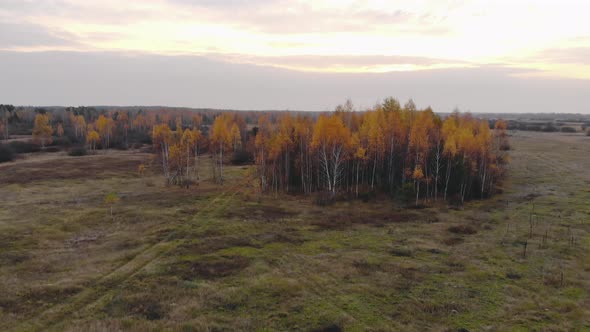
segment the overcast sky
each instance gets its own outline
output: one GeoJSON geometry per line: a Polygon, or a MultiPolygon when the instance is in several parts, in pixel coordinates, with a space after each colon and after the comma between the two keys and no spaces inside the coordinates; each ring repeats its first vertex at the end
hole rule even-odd
{"type": "Polygon", "coordinates": [[[590,11],[590,1],[498,0],[493,1],[427,0],[402,1],[354,0],[153,0],[131,1],[109,0],[0,0],[0,102],[21,105],[159,105],[243,109],[329,110],[349,97],[359,107],[368,107],[390,95],[405,101],[412,97],[419,107],[432,106],[436,111],[447,112],[456,107],[475,112],[569,112],[590,113],[590,11]]]}

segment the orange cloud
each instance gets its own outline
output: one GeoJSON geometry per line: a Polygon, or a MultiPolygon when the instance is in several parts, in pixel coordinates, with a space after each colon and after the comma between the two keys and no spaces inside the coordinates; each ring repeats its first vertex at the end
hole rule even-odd
{"type": "Polygon", "coordinates": [[[58,50],[144,52],[168,55],[183,54],[217,56],[221,59],[305,71],[332,72],[381,72],[481,66],[491,63],[501,63],[513,67],[540,70],[545,76],[587,78],[590,74],[579,51],[590,47],[590,21],[586,19],[590,3],[578,0],[549,1],[545,0],[522,0],[517,2],[505,0],[487,1],[428,0],[407,2],[336,0],[146,0],[121,3],[117,0],[61,0],[29,2],[13,0],[5,0],[0,11],[0,24],[11,25],[18,23],[21,27],[10,32],[0,30],[0,49],[25,51],[58,50]],[[38,31],[33,34],[25,29],[33,23],[38,31]],[[423,63],[423,59],[446,59],[435,63],[423,63]],[[28,42],[18,42],[17,35],[28,42]]]}

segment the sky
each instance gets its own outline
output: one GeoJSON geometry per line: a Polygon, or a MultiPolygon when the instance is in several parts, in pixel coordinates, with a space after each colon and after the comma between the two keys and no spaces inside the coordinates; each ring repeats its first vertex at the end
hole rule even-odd
{"type": "Polygon", "coordinates": [[[0,0],[0,102],[21,105],[152,105],[241,109],[280,109],[325,111],[350,98],[360,110],[372,106],[390,95],[404,101],[413,98],[419,107],[432,106],[435,111],[448,112],[455,108],[475,112],[551,112],[590,113],[590,2],[586,0],[496,0],[492,1],[430,0],[396,1],[374,0],[151,0],[133,1],[106,0],[0,0]]]}

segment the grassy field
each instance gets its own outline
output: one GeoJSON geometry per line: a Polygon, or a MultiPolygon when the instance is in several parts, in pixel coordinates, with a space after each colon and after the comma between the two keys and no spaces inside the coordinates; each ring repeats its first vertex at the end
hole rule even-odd
{"type": "Polygon", "coordinates": [[[139,164],[151,160],[150,154],[126,151],[74,158],[59,154],[39,155],[0,166],[0,330],[110,331],[114,330],[243,331],[259,330],[364,331],[458,330],[483,331],[532,330],[560,331],[590,330],[590,138],[579,134],[515,132],[512,141],[510,172],[502,193],[489,200],[471,202],[461,210],[438,206],[418,210],[402,208],[384,196],[371,202],[341,202],[329,207],[315,206],[310,198],[299,196],[258,196],[252,167],[227,166],[227,182],[221,187],[210,181],[211,159],[203,159],[201,185],[187,189],[165,186],[163,178],[152,168],[141,178],[136,171],[139,164]],[[122,197],[114,207],[113,218],[102,198],[111,191],[122,197]]]}

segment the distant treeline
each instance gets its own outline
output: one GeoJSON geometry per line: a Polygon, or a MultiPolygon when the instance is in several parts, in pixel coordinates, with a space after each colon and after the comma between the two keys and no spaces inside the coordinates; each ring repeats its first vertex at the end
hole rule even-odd
{"type": "Polygon", "coordinates": [[[197,110],[178,108],[109,108],[91,107],[35,108],[0,106],[3,138],[20,134],[33,134],[33,144],[45,150],[53,146],[69,147],[71,156],[86,154],[85,149],[134,148],[149,144],[158,155],[160,166],[168,182],[188,186],[198,177],[199,155],[209,152],[215,156],[215,179],[222,184],[224,163],[255,163],[261,190],[265,192],[318,193],[328,202],[338,195],[364,196],[368,193],[384,192],[417,203],[421,200],[454,199],[460,202],[475,197],[487,197],[493,193],[505,174],[506,152],[509,148],[506,132],[507,123],[501,120],[490,121],[455,112],[443,118],[428,108],[419,110],[411,99],[402,106],[395,98],[388,98],[382,103],[362,112],[356,110],[350,101],[336,107],[333,112],[315,113],[275,111],[241,111],[197,110]]]}
{"type": "MultiPolygon", "coordinates": [[[[551,122],[529,121],[507,120],[507,129],[510,130],[535,131],[544,132],[565,132],[574,133],[579,131],[574,127],[565,122],[549,121],[551,122]]],[[[584,122],[579,124],[583,133],[590,125],[590,122],[584,122]]]]}

